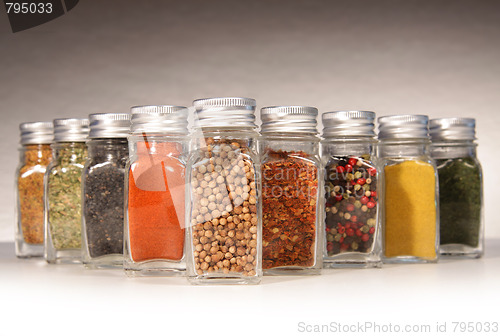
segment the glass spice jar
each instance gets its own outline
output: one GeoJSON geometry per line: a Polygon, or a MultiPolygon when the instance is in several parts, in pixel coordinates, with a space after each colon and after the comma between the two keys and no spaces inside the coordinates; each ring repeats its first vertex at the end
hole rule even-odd
{"type": "Polygon", "coordinates": [[[185,275],[185,192],[186,185],[185,176],[185,158],[189,147],[188,130],[188,111],[186,107],[165,105],[139,106],[131,108],[131,132],[129,138],[129,160],[126,177],[126,197],[124,269],[128,276],[178,276],[185,275]]]}
{"type": "Polygon", "coordinates": [[[430,139],[428,133],[428,117],[424,115],[398,115],[379,117],[379,144],[378,151],[382,176],[382,200],[381,217],[383,233],[383,263],[421,263],[438,262],[439,236],[438,191],[436,164],[430,155],[430,139]]]}
{"type": "Polygon", "coordinates": [[[432,141],[431,152],[432,156],[436,161],[439,179],[440,247],[440,254],[446,256],[477,258],[481,257],[484,252],[483,190],[482,169],[476,155],[475,130],[475,119],[469,118],[443,118],[430,120],[430,132],[432,141]]]}
{"type": "Polygon", "coordinates": [[[82,175],[83,200],[82,217],[82,236],[83,264],[89,268],[123,268],[124,208],[125,165],[128,159],[128,143],[127,138],[130,127],[130,115],[126,113],[101,113],[89,115],[90,129],[89,138],[87,142],[88,150],[88,157],[82,175]]]}
{"type": "Polygon", "coordinates": [[[53,122],[28,122],[20,124],[21,137],[20,162],[16,172],[16,215],[15,246],[16,256],[21,258],[38,257],[43,257],[44,245],[44,220],[43,181],[47,166],[50,162],[52,158],[52,151],[49,144],[53,141],[53,122]]]}
{"type": "Polygon", "coordinates": [[[368,111],[336,111],[324,113],[322,117],[323,125],[322,158],[324,163],[325,187],[325,227],[324,268],[338,268],[349,267],[358,268],[381,267],[381,246],[378,216],[379,210],[379,196],[378,172],[376,167],[375,148],[376,144],[374,128],[375,113],[368,111]]]}
{"type": "Polygon", "coordinates": [[[255,130],[255,100],[247,98],[207,98],[193,101],[196,110],[195,119],[198,133],[194,138],[194,144],[188,164],[187,173],[189,196],[187,200],[188,243],[187,254],[188,278],[192,284],[259,284],[262,275],[261,258],[261,220],[260,179],[257,173],[260,169],[259,160],[257,153],[257,140],[258,134],[255,130]]]}
{"type": "Polygon", "coordinates": [[[81,175],[87,156],[87,147],[85,143],[88,133],[88,119],[55,119],[54,124],[54,142],[51,146],[53,151],[53,158],[51,163],[47,168],[44,184],[45,188],[44,196],[45,200],[45,258],[48,263],[81,263],[82,257],[81,244],[82,240],[81,233],[82,220],[81,215],[82,202],[81,175]]]}
{"type": "Polygon", "coordinates": [[[260,147],[261,161],[262,201],[262,266],[264,275],[307,275],[320,274],[322,264],[321,251],[322,243],[321,204],[318,200],[322,182],[319,153],[319,139],[317,135],[317,119],[318,111],[315,107],[299,106],[276,106],[261,108],[261,118],[262,122],[260,147]]]}

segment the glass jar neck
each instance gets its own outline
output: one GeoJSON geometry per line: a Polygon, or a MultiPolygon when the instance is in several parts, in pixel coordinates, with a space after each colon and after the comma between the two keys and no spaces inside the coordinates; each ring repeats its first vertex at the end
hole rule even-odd
{"type": "Polygon", "coordinates": [[[322,140],[323,152],[325,155],[344,156],[351,156],[372,155],[374,151],[377,142],[374,138],[370,137],[326,137],[322,140]]]}
{"type": "Polygon", "coordinates": [[[69,163],[81,163],[86,160],[87,154],[87,147],[86,143],[82,142],[57,142],[51,145],[53,151],[53,156],[54,160],[59,161],[63,161],[69,163]]]}
{"type": "Polygon", "coordinates": [[[88,153],[89,158],[105,157],[111,160],[113,157],[120,158],[128,155],[128,143],[127,138],[95,138],[87,141],[88,153]]]}
{"type": "Polygon", "coordinates": [[[27,144],[22,146],[21,148],[23,152],[23,162],[26,166],[28,164],[35,165],[47,165],[51,162],[52,155],[51,144],[27,144]]]}
{"type": "Polygon", "coordinates": [[[129,148],[130,152],[140,156],[143,155],[151,155],[174,156],[181,154],[184,150],[184,144],[187,144],[188,140],[187,136],[183,135],[150,134],[146,135],[132,135],[128,137],[129,148]]]}
{"type": "Polygon", "coordinates": [[[431,145],[431,154],[433,158],[438,159],[458,158],[469,157],[476,157],[476,152],[477,144],[472,140],[456,140],[454,141],[447,141],[433,142],[431,145]]]}
{"type": "Polygon", "coordinates": [[[302,152],[311,155],[319,155],[319,143],[320,139],[313,133],[274,133],[272,134],[262,134],[261,139],[260,146],[263,153],[271,151],[294,153],[302,152]]]}
{"type": "Polygon", "coordinates": [[[431,143],[429,139],[384,139],[379,142],[378,147],[378,156],[383,158],[384,157],[413,157],[430,156],[429,148],[431,143]]]}

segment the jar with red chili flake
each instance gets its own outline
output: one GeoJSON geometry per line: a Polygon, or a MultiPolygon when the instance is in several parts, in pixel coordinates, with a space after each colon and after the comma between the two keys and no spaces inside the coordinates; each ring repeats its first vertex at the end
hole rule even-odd
{"type": "Polygon", "coordinates": [[[325,229],[324,268],[357,267],[381,267],[381,250],[378,215],[378,174],[374,159],[375,136],[374,129],[374,123],[375,113],[367,111],[336,111],[323,114],[323,128],[322,154],[325,167],[325,229]]]}
{"type": "Polygon", "coordinates": [[[314,107],[298,106],[277,106],[263,108],[261,112],[262,126],[261,155],[263,227],[262,263],[265,275],[319,274],[321,269],[321,246],[322,239],[320,227],[320,202],[318,202],[321,182],[320,174],[319,139],[316,131],[318,110],[314,107]]]}

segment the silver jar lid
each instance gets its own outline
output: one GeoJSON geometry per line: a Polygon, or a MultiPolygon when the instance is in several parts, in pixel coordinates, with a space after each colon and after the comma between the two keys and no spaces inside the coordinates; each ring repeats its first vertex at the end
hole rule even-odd
{"type": "Polygon", "coordinates": [[[428,138],[428,116],[424,115],[394,115],[390,116],[378,117],[379,127],[379,139],[423,139],[428,138]]]}
{"type": "Polygon", "coordinates": [[[310,133],[317,134],[317,119],[318,111],[316,107],[302,106],[272,106],[268,107],[261,108],[261,121],[262,119],[261,133],[310,133]]]}
{"type": "Polygon", "coordinates": [[[54,136],[53,122],[26,122],[20,124],[19,127],[21,134],[21,144],[25,145],[30,144],[49,144],[53,142],[54,136]]]}
{"type": "Polygon", "coordinates": [[[143,133],[141,132],[154,133],[167,133],[184,135],[188,133],[188,109],[182,106],[166,105],[148,105],[146,106],[136,106],[131,108],[131,123],[130,130],[132,134],[143,133]]]}
{"type": "Polygon", "coordinates": [[[235,127],[240,128],[255,128],[255,113],[256,101],[250,98],[232,97],[225,97],[221,98],[210,98],[200,99],[193,101],[193,105],[196,111],[195,118],[196,127],[207,127],[230,128],[235,127]]]}
{"type": "Polygon", "coordinates": [[[429,130],[432,141],[460,140],[475,140],[475,118],[440,118],[430,120],[429,125],[429,130]]]}
{"type": "Polygon", "coordinates": [[[84,142],[87,138],[89,131],[89,119],[67,118],[57,119],[53,120],[54,130],[54,142],[84,142]]]}
{"type": "Polygon", "coordinates": [[[323,131],[323,137],[337,137],[335,136],[344,137],[374,137],[375,135],[374,127],[375,113],[370,111],[333,111],[331,112],[327,112],[322,115],[323,131]]]}
{"type": "Polygon", "coordinates": [[[126,113],[100,113],[89,115],[90,129],[89,138],[124,138],[128,136],[130,128],[130,114],[126,113]]]}

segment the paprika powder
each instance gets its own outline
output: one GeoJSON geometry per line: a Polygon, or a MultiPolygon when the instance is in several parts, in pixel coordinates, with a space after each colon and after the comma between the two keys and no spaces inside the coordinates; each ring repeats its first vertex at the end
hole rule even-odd
{"type": "Polygon", "coordinates": [[[158,106],[144,106],[132,108],[130,144],[130,159],[127,176],[127,199],[125,257],[124,269],[128,275],[182,275],[185,270],[184,248],[185,236],[184,224],[185,166],[184,158],[187,142],[187,111],[184,107],[164,105],[158,106]]]}

